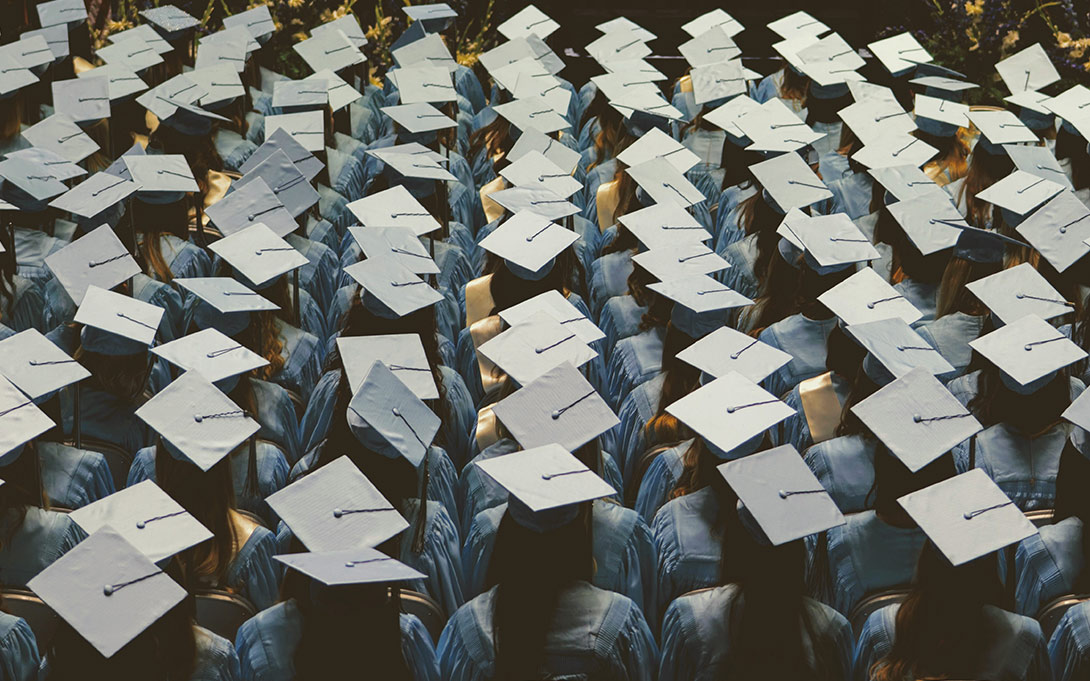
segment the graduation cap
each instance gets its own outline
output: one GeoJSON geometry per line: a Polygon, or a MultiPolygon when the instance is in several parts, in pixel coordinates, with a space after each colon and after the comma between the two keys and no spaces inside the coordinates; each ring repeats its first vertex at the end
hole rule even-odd
{"type": "Polygon", "coordinates": [[[28,582],[28,587],[105,658],[110,658],[171,610],[186,597],[186,591],[112,527],[103,527],[77,545],[28,582]]]}
{"type": "Polygon", "coordinates": [[[283,150],[276,149],[261,161],[247,170],[241,179],[235,181],[231,186],[237,191],[256,179],[261,179],[276,196],[293,217],[297,217],[317,203],[320,197],[301,170],[283,150]]]}
{"type": "Polygon", "coordinates": [[[1004,145],[1004,149],[1014,163],[1016,168],[1038,177],[1042,177],[1060,184],[1066,189],[1073,191],[1070,179],[1060,165],[1053,152],[1046,146],[1004,145]]]}
{"type": "Polygon", "coordinates": [[[865,267],[819,296],[818,300],[835,314],[847,325],[853,325],[890,318],[898,318],[909,324],[917,321],[924,316],[917,308],[871,268],[865,267]]]}
{"type": "Polygon", "coordinates": [[[797,153],[792,152],[783,154],[750,166],[750,170],[780,208],[785,212],[793,208],[804,208],[813,204],[833,197],[832,193],[797,153]]]}
{"type": "Polygon", "coordinates": [[[73,321],[106,334],[89,334],[85,328],[82,335],[84,348],[95,353],[111,355],[134,354],[144,351],[153,342],[164,312],[163,308],[91,285],[89,285],[73,321]]]}
{"type": "Polygon", "coordinates": [[[540,533],[556,529],[573,521],[578,516],[578,504],[613,495],[617,492],[593,471],[557,443],[478,461],[479,468],[509,493],[508,510],[514,520],[522,527],[540,533]]]}
{"type": "Polygon", "coordinates": [[[981,424],[927,368],[917,367],[883,387],[850,409],[910,471],[916,472],[983,429],[981,424]]]}
{"type": "Polygon", "coordinates": [[[412,19],[423,24],[427,31],[437,33],[446,29],[458,15],[447,3],[430,3],[428,4],[408,5],[401,8],[404,13],[412,19]]]}
{"type": "Polygon", "coordinates": [[[760,105],[760,110],[755,110],[737,118],[734,123],[752,143],[747,149],[771,152],[791,152],[810,145],[824,137],[824,133],[815,132],[780,100],[776,97],[760,105]]]}
{"type": "Polygon", "coordinates": [[[1069,131],[1076,131],[1086,139],[1090,139],[1090,90],[1082,85],[1075,85],[1060,94],[1046,101],[1044,105],[1056,115],[1063,119],[1069,131]]]}
{"type": "Polygon", "coordinates": [[[966,287],[1004,324],[1012,323],[1024,316],[1031,315],[1046,320],[1073,312],[1074,304],[1064,300],[1060,293],[1029,263],[1024,262],[1018,265],[968,283],[966,287]]]}
{"type": "Polygon", "coordinates": [[[911,33],[904,32],[887,38],[869,43],[868,48],[891,74],[895,76],[905,73],[920,64],[932,61],[933,57],[916,39],[911,33]]]}
{"type": "Polygon", "coordinates": [[[36,4],[36,8],[40,25],[46,27],[71,24],[86,21],[87,17],[87,8],[82,0],[52,0],[54,1],[36,4]]]}
{"type": "Polygon", "coordinates": [[[347,456],[343,455],[266,498],[266,502],[310,552],[331,551],[374,547],[403,532],[410,527],[400,513],[360,471],[347,456]]]}
{"type": "Polygon", "coordinates": [[[86,77],[52,82],[53,105],[56,111],[66,114],[75,122],[94,121],[110,117],[109,78],[88,76],[86,77]]]}
{"type": "Polygon", "coordinates": [[[535,129],[530,129],[523,132],[514,143],[506,158],[513,163],[517,161],[530,152],[535,151],[540,153],[556,166],[569,173],[574,171],[580,160],[580,154],[575,150],[535,129]]]}
{"type": "Polygon", "coordinates": [[[434,66],[437,65],[446,67],[451,72],[458,70],[458,63],[450,53],[440,36],[436,33],[432,33],[398,48],[392,49],[391,53],[398,66],[402,68],[422,63],[434,66]]]}
{"type": "Polygon", "coordinates": [[[27,68],[17,67],[10,67],[6,69],[0,69],[0,97],[8,98],[7,96],[27,86],[38,82],[39,78],[27,68]]]}
{"type": "MultiPolygon", "coordinates": [[[[289,160],[304,177],[308,183],[314,180],[324,167],[323,163],[309,151],[285,129],[281,128],[270,132],[266,135],[264,143],[255,151],[239,169],[245,176],[258,168],[278,151],[283,152],[289,160]]],[[[261,169],[261,173],[271,173],[272,169],[267,167],[261,169]]],[[[294,178],[293,173],[291,178],[285,177],[286,181],[294,178]]]]}
{"type": "Polygon", "coordinates": [[[440,269],[417,236],[410,229],[403,227],[350,227],[349,231],[367,258],[392,258],[413,273],[419,275],[440,273],[440,269]]]}
{"type": "Polygon", "coordinates": [[[136,410],[135,415],[160,435],[166,449],[174,458],[190,462],[206,472],[258,431],[261,425],[197,371],[187,371],[136,410]]]}
{"type": "Polygon", "coordinates": [[[37,400],[65,387],[87,378],[91,375],[86,369],[38,331],[32,328],[0,340],[0,374],[9,380],[32,400],[37,400]]]}
{"type": "Polygon", "coordinates": [[[680,173],[685,173],[700,162],[700,158],[686,147],[656,127],[636,140],[617,156],[618,160],[630,167],[638,166],[648,161],[658,158],[664,158],[680,173]]]}
{"type": "Polygon", "coordinates": [[[193,371],[201,375],[208,381],[215,383],[269,365],[267,360],[214,328],[206,328],[152,349],[153,353],[186,371],[193,371]]]}
{"type": "Polygon", "coordinates": [[[21,39],[25,39],[35,37],[40,37],[44,39],[48,47],[54,58],[58,60],[70,56],[68,28],[66,24],[57,24],[27,31],[20,34],[21,39]]]}
{"type": "Polygon", "coordinates": [[[383,150],[372,150],[367,153],[380,159],[396,173],[406,178],[424,180],[449,181],[457,181],[456,177],[440,165],[439,162],[427,155],[405,150],[391,148],[383,150]]]}
{"type": "Polygon", "coordinates": [[[139,189],[139,185],[128,179],[104,172],[94,174],[64,194],[51,201],[49,205],[60,210],[66,211],[83,218],[92,218],[126,199],[139,189]]]}
{"type": "Polygon", "coordinates": [[[226,314],[279,309],[278,306],[231,277],[204,277],[200,278],[176,278],[174,282],[221,313],[226,314]]]}
{"type": "Polygon", "coordinates": [[[697,340],[676,355],[678,359],[717,379],[732,372],[736,372],[753,383],[759,383],[793,359],[791,355],[725,325],[697,340]]]}
{"type": "Polygon", "coordinates": [[[0,468],[13,463],[22,452],[23,445],[55,426],[54,422],[35,405],[33,400],[25,394],[4,376],[0,374],[0,468]]]}
{"type": "Polygon", "coordinates": [[[74,163],[82,161],[100,148],[97,143],[84,132],[72,118],[62,113],[54,113],[53,115],[22,131],[22,135],[31,145],[49,150],[74,163]]]}
{"type": "Polygon", "coordinates": [[[66,192],[67,188],[45,165],[25,158],[11,157],[0,162],[0,175],[3,179],[3,196],[9,203],[34,211],[44,210],[49,199],[66,192]]]}
{"type": "Polygon", "coordinates": [[[902,319],[894,317],[847,326],[846,332],[868,352],[863,361],[863,370],[876,385],[885,385],[917,368],[922,368],[936,376],[951,377],[955,370],[936,348],[926,341],[902,319]]]}
{"type": "Polygon", "coordinates": [[[651,49],[646,44],[647,39],[636,30],[625,28],[608,32],[585,46],[587,53],[600,63],[604,63],[615,60],[626,60],[645,57],[651,54],[651,49]]]}
{"type": "Polygon", "coordinates": [[[513,187],[489,194],[488,198],[513,213],[529,212],[551,220],[557,220],[580,212],[578,206],[546,189],[539,187],[513,187]]]}
{"type": "Polygon", "coordinates": [[[1014,94],[1025,91],[1036,91],[1053,83],[1060,80],[1060,76],[1043,48],[1038,42],[997,63],[995,67],[1009,90],[1014,94]]]}
{"type": "Polygon", "coordinates": [[[911,165],[901,165],[867,170],[872,178],[881,185],[896,202],[908,201],[921,196],[942,196],[949,200],[949,195],[940,187],[917,166],[911,165]]]}
{"type": "Polygon", "coordinates": [[[762,110],[761,105],[746,95],[740,95],[704,115],[706,121],[726,131],[728,135],[736,139],[745,138],[745,133],[738,124],[739,120],[748,114],[762,110]]]}
{"type": "MultiPolygon", "coordinates": [[[[658,282],[649,284],[648,288],[677,303],[674,307],[675,317],[680,308],[699,314],[722,311],[753,304],[752,300],[722,284],[706,274],[690,274],[668,279],[658,282]]],[[[720,322],[721,317],[717,317],[715,321],[720,322]]]]}
{"type": "Polygon", "coordinates": [[[552,263],[553,259],[578,239],[578,235],[573,231],[560,226],[537,214],[529,211],[524,211],[516,214],[504,222],[480,242],[480,247],[531,273],[537,273],[552,263]]]}
{"type": "Polygon", "coordinates": [[[528,5],[497,26],[497,30],[505,37],[511,40],[529,35],[535,35],[543,39],[546,38],[558,29],[560,25],[545,14],[534,5],[528,5]]]}
{"type": "Polygon", "coordinates": [[[712,236],[700,222],[681,206],[672,202],[653,205],[621,216],[618,219],[637,239],[649,249],[667,248],[682,243],[691,241],[702,242],[709,240],[712,236]]]}
{"type": "Polygon", "coordinates": [[[982,355],[999,368],[1008,387],[1022,394],[1033,393],[1057,371],[1086,357],[1087,353],[1047,322],[1034,315],[1027,315],[970,342],[970,347],[982,355]]]}
{"type": "Polygon", "coordinates": [[[606,337],[600,329],[560,292],[554,289],[550,289],[516,305],[504,309],[499,312],[500,318],[510,326],[518,325],[540,312],[548,315],[577,334],[582,341],[589,344],[606,337]]]}
{"type": "Polygon", "coordinates": [[[785,445],[722,464],[716,468],[735,492],[747,512],[751,515],[770,544],[777,546],[845,524],[845,519],[830,496],[793,446],[785,445]]]}
{"type": "Polygon", "coordinates": [[[261,178],[257,178],[234,190],[205,210],[212,222],[224,236],[228,236],[257,223],[264,224],[279,237],[284,237],[298,229],[298,224],[276,195],[261,178]]]}
{"type": "Polygon", "coordinates": [[[1016,231],[1021,235],[1046,259],[1060,272],[1065,271],[1090,251],[1087,241],[1090,237],[1090,210],[1076,195],[1069,191],[1062,191],[1030,215],[1016,227],[1016,231]]]}
{"type": "Polygon", "coordinates": [[[282,275],[305,265],[309,262],[305,256],[263,224],[258,223],[213,242],[210,247],[212,251],[221,257],[250,281],[259,286],[277,278],[282,275]]]}
{"type": "Polygon", "coordinates": [[[830,30],[825,24],[808,13],[801,10],[768,23],[767,27],[782,37],[786,39],[801,35],[808,36],[818,36],[830,30]]]}
{"type": "Polygon", "coordinates": [[[282,109],[286,112],[299,112],[311,109],[323,110],[328,103],[328,91],[325,84],[311,79],[297,81],[289,80],[278,81],[274,85],[272,104],[274,108],[282,109]]]}
{"type": "Polygon", "coordinates": [[[656,157],[625,170],[656,203],[674,203],[686,208],[706,200],[704,194],[685,178],[683,174],[666,158],[656,157]]]}
{"type": "Polygon", "coordinates": [[[561,363],[568,362],[578,367],[596,357],[597,353],[584,342],[574,330],[570,329],[545,312],[538,312],[481,345],[477,352],[494,363],[521,385],[526,385],[561,363]]]}
{"type": "MultiPolygon", "coordinates": [[[[1004,110],[971,110],[966,114],[970,120],[979,130],[985,141],[994,146],[1018,143],[1036,143],[1038,137],[1011,112],[1004,110]]],[[[982,148],[986,151],[990,151],[986,145],[982,148]]],[[[976,146],[980,148],[980,140],[976,146]]]]}
{"type": "Polygon", "coordinates": [[[902,136],[890,135],[866,146],[852,155],[851,159],[868,168],[877,168],[902,165],[906,164],[921,166],[936,156],[939,150],[915,136],[907,135],[902,136]]]}
{"type": "Polygon", "coordinates": [[[141,24],[132,28],[110,34],[106,37],[111,43],[120,44],[135,37],[151,48],[159,55],[170,53],[174,48],[149,24],[141,24]]]}
{"type": "Polygon", "coordinates": [[[891,135],[903,136],[912,133],[917,127],[910,114],[905,111],[895,99],[876,98],[859,101],[840,110],[838,115],[858,139],[865,144],[877,143],[885,137],[891,135]]]}
{"type": "Polygon", "coordinates": [[[327,586],[338,586],[372,584],[389,584],[406,581],[425,579],[426,575],[372,548],[359,548],[347,550],[301,553],[278,555],[273,557],[285,566],[295,570],[327,586]]]}
{"type": "Polygon", "coordinates": [[[431,306],[443,299],[442,295],[419,277],[395,260],[386,258],[370,258],[344,268],[344,272],[353,278],[363,289],[361,296],[365,306],[371,312],[385,318],[399,318],[423,308],[431,306]]]}
{"type": "Polygon", "coordinates": [[[721,30],[730,37],[742,32],[745,27],[722,9],[715,8],[682,25],[682,29],[691,36],[695,38],[710,30],[717,29],[721,30]]]}
{"type": "Polygon", "coordinates": [[[90,536],[107,527],[116,532],[151,561],[158,562],[213,538],[213,534],[179,504],[151,480],[143,480],[135,485],[125,488],[71,512],[68,516],[90,536]]]}
{"type": "Polygon", "coordinates": [[[173,40],[179,38],[183,32],[195,28],[200,25],[200,21],[195,17],[173,5],[163,5],[140,11],[141,16],[167,33],[166,40],[173,40]]]}
{"type": "MultiPolygon", "coordinates": [[[[56,180],[61,182],[86,175],[86,170],[51,151],[34,147],[27,148],[5,153],[6,158],[13,158],[22,159],[47,169],[48,173],[56,180]]],[[[65,191],[69,190],[65,186],[65,191]]]]}
{"type": "Polygon", "coordinates": [[[695,104],[702,105],[712,102],[717,102],[748,92],[747,81],[751,78],[750,73],[742,64],[741,58],[729,61],[716,63],[695,68],[690,73],[695,104]]]}
{"type": "Polygon", "coordinates": [[[309,152],[322,151],[325,147],[325,114],[321,111],[304,111],[304,112],[270,115],[265,118],[266,130],[271,133],[282,129],[286,131],[309,152]]]}
{"type": "Polygon", "coordinates": [[[139,187],[137,198],[147,203],[159,204],[170,203],[183,199],[186,192],[199,192],[199,187],[185,156],[181,154],[156,154],[139,156],[124,156],[124,162],[133,180],[139,187]]]}
{"type": "Polygon", "coordinates": [[[1004,217],[1012,214],[1019,217],[1027,214],[1064,190],[1063,185],[1048,179],[1016,169],[1013,173],[998,181],[976,195],[978,199],[998,206],[1008,212],[1004,217]]]}
{"type": "Polygon", "coordinates": [[[124,41],[104,46],[96,50],[96,55],[108,64],[114,64],[122,66],[135,72],[139,72],[163,63],[163,58],[156,49],[138,36],[132,36],[124,41]]]}
{"type": "Polygon", "coordinates": [[[365,58],[359,49],[342,30],[335,29],[296,43],[292,47],[314,72],[328,69],[336,72],[364,62],[365,58]]]}
{"type": "Polygon", "coordinates": [[[389,367],[380,361],[375,361],[352,398],[347,410],[347,423],[355,437],[368,449],[388,458],[402,457],[416,467],[421,465],[441,424],[440,420],[389,367]]]}
{"type": "Polygon", "coordinates": [[[224,65],[231,67],[238,73],[245,71],[247,56],[247,44],[252,39],[248,33],[240,29],[236,29],[235,39],[215,39],[210,36],[203,37],[198,45],[194,68],[200,69],[224,65]]]}
{"type": "Polygon", "coordinates": [[[810,217],[792,223],[790,227],[791,231],[804,247],[808,264],[821,274],[841,270],[857,263],[879,259],[879,254],[872,244],[845,213],[835,213],[810,217]]]}
{"type": "Polygon", "coordinates": [[[336,343],[344,366],[347,379],[353,394],[359,391],[374,363],[380,362],[388,369],[421,400],[439,399],[439,392],[419,334],[387,334],[360,336],[338,336],[336,343]]]}
{"type": "Polygon", "coordinates": [[[984,556],[1037,534],[1037,530],[1032,523],[987,474],[983,469],[977,468],[899,498],[898,502],[954,567],[984,556]]]}
{"type": "Polygon", "coordinates": [[[438,229],[440,225],[409,191],[399,184],[386,190],[375,193],[348,204],[347,207],[364,227],[397,227],[409,229],[416,235],[420,236],[438,229]]]}
{"type": "Polygon", "coordinates": [[[931,192],[891,204],[887,209],[922,255],[929,255],[955,246],[962,237],[963,230],[969,225],[946,194],[940,196],[931,192]]]}
{"type": "Polygon", "coordinates": [[[444,67],[425,64],[420,64],[391,71],[388,75],[395,82],[401,105],[424,103],[452,102],[457,100],[457,93],[452,82],[450,71],[444,67]]]}
{"type": "Polygon", "coordinates": [[[223,17],[223,24],[226,29],[244,27],[255,40],[261,41],[271,36],[276,31],[276,26],[267,5],[260,5],[250,9],[228,16],[223,17]]]}
{"type": "MultiPolygon", "coordinates": [[[[110,102],[117,101],[148,89],[148,86],[139,75],[123,64],[106,64],[77,74],[77,79],[90,79],[94,80],[103,79],[107,82],[107,95],[110,102]]],[[[100,100],[91,100],[95,103],[100,100]]]]}
{"type": "Polygon", "coordinates": [[[125,246],[108,225],[102,225],[45,258],[45,263],[76,305],[81,305],[89,286],[95,286],[107,290],[111,289],[141,272],[140,266],[130,254],[125,246]]]}
{"type": "Polygon", "coordinates": [[[915,108],[916,122],[925,133],[941,137],[949,137],[954,135],[959,128],[966,128],[970,125],[968,115],[970,109],[967,105],[941,98],[931,97],[924,94],[917,94],[915,100],[915,108]]]}
{"type": "Polygon", "coordinates": [[[333,112],[337,112],[364,97],[349,83],[335,74],[332,70],[324,69],[304,79],[304,81],[313,83],[325,88],[327,92],[327,97],[330,108],[333,112]]]}
{"type": "Polygon", "coordinates": [[[503,117],[520,130],[534,129],[544,134],[566,129],[571,126],[562,115],[556,112],[548,101],[541,97],[532,97],[528,98],[517,99],[507,103],[493,106],[496,113],[503,117]]]}
{"type": "Polygon", "coordinates": [[[361,48],[368,43],[366,35],[353,14],[349,12],[336,19],[310,29],[313,38],[320,38],[324,35],[338,32],[343,33],[356,48],[361,48]]]}
{"type": "Polygon", "coordinates": [[[693,241],[647,251],[633,256],[632,260],[662,282],[691,275],[704,274],[711,274],[730,267],[730,264],[702,242],[693,241]]]}
{"type": "Polygon", "coordinates": [[[739,57],[742,51],[734,42],[724,29],[717,27],[708,30],[679,45],[678,49],[681,54],[692,67],[706,66],[723,62],[739,57]]]}

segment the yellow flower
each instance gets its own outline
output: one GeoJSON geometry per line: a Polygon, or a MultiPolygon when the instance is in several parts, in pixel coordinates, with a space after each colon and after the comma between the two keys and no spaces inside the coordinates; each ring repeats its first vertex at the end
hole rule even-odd
{"type": "Polygon", "coordinates": [[[303,6],[305,0],[287,0],[288,6],[292,8],[298,8],[303,6]]]}
{"type": "Polygon", "coordinates": [[[985,0],[973,0],[965,2],[964,8],[965,12],[968,16],[981,16],[983,13],[983,7],[985,0]]]}
{"type": "Polygon", "coordinates": [[[1004,37],[1002,43],[1002,50],[1010,49],[1018,43],[1020,36],[1018,30],[1010,30],[1004,37]]]}

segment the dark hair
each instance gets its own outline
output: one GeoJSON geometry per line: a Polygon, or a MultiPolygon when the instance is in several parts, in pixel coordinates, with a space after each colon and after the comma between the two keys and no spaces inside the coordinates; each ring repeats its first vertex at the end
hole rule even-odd
{"type": "Polygon", "coordinates": [[[503,153],[505,158],[512,145],[510,133],[510,123],[501,116],[497,115],[495,119],[489,123],[472,132],[469,137],[466,155],[468,159],[472,160],[479,154],[483,153],[489,162],[498,154],[503,153]]]}
{"type": "Polygon", "coordinates": [[[990,362],[982,362],[977,381],[977,391],[966,407],[987,427],[1002,422],[1026,434],[1035,435],[1049,428],[1059,421],[1063,412],[1071,402],[1069,372],[1063,368],[1044,386],[1031,394],[1025,395],[1014,392],[1004,385],[1000,375],[1000,369],[990,362]]]}
{"type": "Polygon", "coordinates": [[[4,321],[8,316],[14,312],[16,288],[14,278],[17,271],[16,255],[12,230],[0,224],[0,246],[3,246],[3,251],[0,255],[0,322],[4,321]]]}
{"type": "Polygon", "coordinates": [[[1057,159],[1071,158],[1072,183],[1076,191],[1090,186],[1090,156],[1087,152],[1086,141],[1079,134],[1068,132],[1062,125],[1057,134],[1055,152],[1057,159]]]}
{"type": "Polygon", "coordinates": [[[1090,495],[1085,494],[1090,482],[1090,461],[1067,439],[1061,453],[1056,485],[1055,509],[1052,522],[1057,523],[1072,517],[1079,518],[1082,527],[1081,538],[1081,548],[1083,559],[1083,568],[1075,580],[1074,589],[1075,593],[1086,593],[1090,588],[1090,495]]]}
{"type": "Polygon", "coordinates": [[[991,227],[1000,211],[991,204],[978,198],[978,194],[1013,171],[1014,165],[1006,153],[991,154],[978,147],[969,157],[969,166],[963,183],[959,189],[956,200],[965,202],[966,218],[970,225],[980,228],[991,227]]]}
{"type": "Polygon", "coordinates": [[[874,456],[874,486],[868,495],[867,506],[874,508],[879,515],[901,527],[915,527],[916,524],[896,500],[905,495],[925,488],[954,476],[956,472],[953,457],[950,453],[946,453],[914,473],[883,445],[879,445],[874,456]]]}
{"type": "MultiPolygon", "coordinates": [[[[663,382],[658,405],[655,413],[643,427],[648,446],[685,439],[692,436],[689,430],[677,418],[666,411],[667,407],[699,387],[700,370],[677,358],[678,354],[694,343],[695,339],[675,327],[672,323],[667,323],[664,339],[661,364],[663,377],[663,382]]],[[[634,451],[631,455],[640,455],[634,451]]]]}
{"type": "Polygon", "coordinates": [[[39,459],[33,441],[26,444],[18,457],[11,463],[0,469],[0,473],[5,484],[0,485],[0,519],[5,520],[0,527],[0,548],[12,540],[14,536],[22,527],[27,511],[31,507],[49,508],[48,499],[44,489],[39,459]]]}
{"type": "Polygon", "coordinates": [[[72,356],[92,374],[87,384],[136,406],[141,400],[152,367],[152,363],[148,353],[128,355],[105,355],[85,350],[81,345],[72,356]]]}
{"type": "Polygon", "coordinates": [[[891,651],[871,667],[869,674],[877,681],[901,681],[906,678],[938,677],[945,678],[975,678],[985,660],[982,656],[988,643],[985,637],[990,630],[985,623],[985,606],[1000,604],[1002,589],[999,580],[995,552],[955,568],[931,542],[927,542],[920,555],[912,588],[896,615],[895,635],[891,651]]]}
{"type": "Polygon", "coordinates": [[[486,262],[484,271],[493,275],[488,285],[494,302],[494,306],[489,314],[493,315],[512,306],[525,301],[549,290],[555,290],[565,295],[570,292],[585,290],[583,269],[573,248],[566,248],[557,256],[550,272],[540,280],[532,281],[520,278],[511,272],[502,259],[490,254],[486,262]]]}
{"type": "Polygon", "coordinates": [[[164,283],[172,283],[174,276],[162,253],[161,238],[165,235],[171,235],[183,240],[188,239],[190,195],[187,195],[184,199],[166,204],[151,204],[136,200],[131,202],[132,214],[127,218],[133,221],[142,238],[138,251],[145,273],[164,283]]]}
{"type": "Polygon", "coordinates": [[[987,314],[987,308],[966,288],[966,284],[998,272],[1002,269],[1002,264],[980,263],[952,255],[945,266],[940,282],[937,298],[935,318],[937,319],[956,312],[977,316],[987,314]]]}

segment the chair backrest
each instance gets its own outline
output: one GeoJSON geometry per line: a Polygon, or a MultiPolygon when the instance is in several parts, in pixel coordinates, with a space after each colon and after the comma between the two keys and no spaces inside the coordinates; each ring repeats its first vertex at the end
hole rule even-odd
{"type": "Polygon", "coordinates": [[[681,442],[672,442],[653,446],[643,452],[638,458],[632,481],[626,486],[625,505],[631,507],[635,505],[636,498],[643,479],[647,471],[657,456],[663,452],[677,446],[681,442]]]}
{"type": "Polygon", "coordinates": [[[246,621],[256,614],[256,609],[248,600],[236,594],[220,590],[203,590],[195,593],[196,617],[196,623],[218,635],[234,642],[239,627],[246,621]]]}
{"type": "Polygon", "coordinates": [[[285,388],[285,390],[295,410],[297,419],[302,420],[304,414],[307,406],[307,404],[298,393],[292,390],[285,388]]]}
{"type": "Polygon", "coordinates": [[[1070,594],[1054,599],[1042,607],[1036,618],[1040,624],[1045,640],[1050,640],[1061,619],[1068,609],[1077,604],[1090,599],[1090,595],[1084,594],[1080,595],[1070,594]]]}
{"type": "Polygon", "coordinates": [[[400,589],[400,600],[402,609],[405,613],[414,615],[422,622],[436,644],[437,644],[446,622],[446,616],[441,607],[433,598],[421,593],[406,589],[400,589]]]}
{"type": "MultiPolygon", "coordinates": [[[[114,481],[115,489],[122,489],[126,487],[128,475],[133,459],[132,453],[113,443],[83,436],[80,441],[82,449],[101,453],[105,458],[114,481]]],[[[62,443],[68,446],[75,446],[74,440],[69,440],[62,443]]]]}
{"type": "Polygon", "coordinates": [[[0,589],[0,598],[3,604],[3,610],[10,614],[24,619],[34,633],[40,654],[45,654],[60,623],[60,619],[52,609],[33,593],[24,589],[0,589]]]}
{"type": "Polygon", "coordinates": [[[1054,509],[1037,509],[1033,510],[1024,511],[1024,515],[1038,528],[1052,523],[1054,513],[1054,509]]]}
{"type": "Polygon", "coordinates": [[[863,598],[852,610],[848,618],[852,626],[854,634],[858,637],[868,617],[873,613],[886,606],[901,603],[908,594],[908,588],[896,588],[873,593],[863,598]]]}

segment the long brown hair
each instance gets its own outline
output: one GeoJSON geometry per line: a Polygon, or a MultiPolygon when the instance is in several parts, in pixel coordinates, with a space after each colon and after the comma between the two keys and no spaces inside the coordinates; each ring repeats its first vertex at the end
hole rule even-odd
{"type": "Polygon", "coordinates": [[[141,401],[152,365],[151,360],[147,353],[130,355],[105,355],[85,350],[81,345],[72,356],[92,374],[87,384],[131,404],[137,404],[141,401]]]}
{"type": "Polygon", "coordinates": [[[966,284],[989,275],[997,273],[1001,268],[1001,264],[979,263],[952,255],[944,269],[940,282],[935,317],[937,319],[956,312],[977,316],[987,314],[987,308],[966,288],[966,284]]]}
{"type": "Polygon", "coordinates": [[[188,239],[188,207],[190,202],[188,195],[186,199],[166,204],[149,204],[138,200],[131,202],[132,218],[137,229],[142,235],[138,253],[144,265],[145,273],[164,283],[172,283],[174,276],[162,253],[161,236],[170,235],[183,240],[188,239]]]}
{"type": "Polygon", "coordinates": [[[969,157],[969,163],[964,182],[959,189],[956,198],[957,202],[965,206],[967,213],[966,219],[970,225],[979,228],[989,228],[995,221],[995,217],[999,214],[998,208],[987,202],[976,198],[978,194],[1009,174],[1015,167],[1007,154],[991,154],[981,148],[979,145],[969,157]]]}
{"type": "Polygon", "coordinates": [[[677,418],[666,411],[668,406],[699,387],[700,371],[691,365],[677,358],[677,354],[694,343],[695,339],[668,323],[664,340],[661,364],[663,377],[663,383],[657,410],[644,426],[644,433],[648,439],[646,445],[651,446],[659,443],[677,441],[691,436],[688,430],[677,418]]]}

